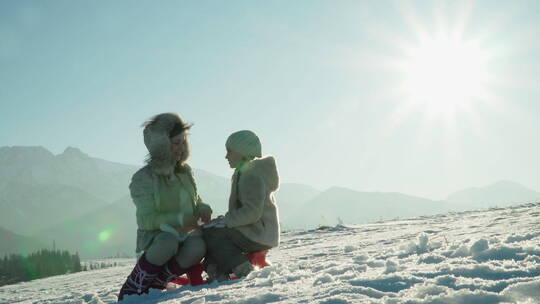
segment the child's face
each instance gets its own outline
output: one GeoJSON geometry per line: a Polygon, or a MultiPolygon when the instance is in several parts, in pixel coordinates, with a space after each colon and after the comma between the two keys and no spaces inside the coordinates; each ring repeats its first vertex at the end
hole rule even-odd
{"type": "Polygon", "coordinates": [[[227,152],[226,156],[224,157],[228,160],[230,168],[236,168],[243,158],[243,157],[241,154],[234,150],[229,148],[226,148],[227,152]]]}

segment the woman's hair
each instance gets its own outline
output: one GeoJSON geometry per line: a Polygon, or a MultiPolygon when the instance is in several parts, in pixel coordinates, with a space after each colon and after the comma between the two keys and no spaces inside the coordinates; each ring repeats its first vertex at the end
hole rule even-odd
{"type": "Polygon", "coordinates": [[[169,125],[172,125],[168,127],[169,131],[169,137],[173,137],[183,132],[188,131],[193,125],[182,120],[178,114],[174,113],[163,113],[154,116],[150,119],[142,124],[141,127],[146,128],[147,126],[154,125],[160,123],[165,120],[171,120],[166,118],[172,117],[174,121],[169,125]]]}
{"type": "Polygon", "coordinates": [[[171,154],[171,138],[177,135],[188,131],[193,125],[183,121],[177,113],[162,113],[152,117],[152,118],[142,124],[144,131],[144,142],[149,151],[149,155],[146,161],[160,174],[167,175],[173,172],[176,167],[182,167],[186,166],[186,162],[190,154],[189,144],[186,139],[183,147],[185,151],[182,156],[182,159],[178,161],[174,160],[171,154]]]}

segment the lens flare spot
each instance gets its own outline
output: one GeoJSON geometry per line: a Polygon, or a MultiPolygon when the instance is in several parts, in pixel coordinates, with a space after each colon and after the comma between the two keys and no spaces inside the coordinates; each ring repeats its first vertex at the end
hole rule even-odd
{"type": "Polygon", "coordinates": [[[112,232],[109,230],[104,230],[99,233],[98,238],[100,242],[105,242],[109,240],[111,236],[112,232]]]}

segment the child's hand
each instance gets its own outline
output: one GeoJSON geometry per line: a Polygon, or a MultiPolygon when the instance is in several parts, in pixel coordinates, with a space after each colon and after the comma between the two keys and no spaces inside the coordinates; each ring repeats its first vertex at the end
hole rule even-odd
{"type": "Polygon", "coordinates": [[[210,222],[212,214],[212,209],[204,205],[199,209],[198,213],[198,217],[201,219],[204,224],[208,224],[210,222]]]}
{"type": "Polygon", "coordinates": [[[204,225],[204,228],[212,228],[210,227],[218,228],[222,228],[226,226],[225,223],[224,217],[222,216],[220,216],[210,221],[208,224],[204,225]]]}

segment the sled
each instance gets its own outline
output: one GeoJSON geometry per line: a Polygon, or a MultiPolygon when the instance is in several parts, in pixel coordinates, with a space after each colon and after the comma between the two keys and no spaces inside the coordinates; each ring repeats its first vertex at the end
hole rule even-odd
{"type": "MultiPolygon", "coordinates": [[[[198,286],[206,283],[206,281],[202,276],[203,271],[204,271],[202,263],[192,266],[184,275],[180,276],[170,282],[175,284],[184,286],[188,285],[193,286],[198,286]]],[[[264,250],[262,251],[256,252],[248,254],[247,256],[251,264],[256,268],[262,268],[272,265],[266,260],[266,256],[269,250],[264,250]]],[[[231,280],[235,280],[238,278],[232,274],[230,276],[231,280]]]]}

